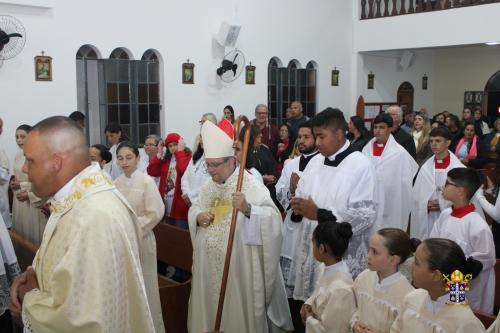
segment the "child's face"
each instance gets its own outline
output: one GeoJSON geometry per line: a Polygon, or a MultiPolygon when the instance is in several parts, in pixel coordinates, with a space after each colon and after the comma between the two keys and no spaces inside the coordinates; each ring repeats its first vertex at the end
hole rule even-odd
{"type": "Polygon", "coordinates": [[[460,198],[460,190],[464,188],[457,186],[454,181],[447,177],[447,179],[442,189],[443,198],[446,200],[453,202],[460,198]]]}
{"type": "Polygon", "coordinates": [[[434,272],[429,269],[428,262],[428,255],[424,244],[421,244],[417,249],[415,253],[415,258],[413,263],[411,272],[412,274],[412,281],[415,288],[429,289],[434,283],[434,272]]]}
{"type": "Polygon", "coordinates": [[[125,174],[129,174],[133,173],[136,169],[139,161],[139,157],[135,155],[135,154],[131,149],[127,147],[124,147],[119,150],[117,157],[118,163],[121,168],[125,174]]]}
{"type": "Polygon", "coordinates": [[[369,241],[368,260],[368,267],[370,270],[379,272],[388,270],[393,267],[393,263],[388,248],[386,247],[384,238],[380,234],[375,234],[371,236],[369,241]]]}

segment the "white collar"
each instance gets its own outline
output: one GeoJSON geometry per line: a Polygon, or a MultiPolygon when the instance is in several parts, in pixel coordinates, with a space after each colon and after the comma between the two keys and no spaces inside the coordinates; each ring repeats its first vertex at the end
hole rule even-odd
{"type": "Polygon", "coordinates": [[[378,273],[377,276],[377,280],[375,284],[375,289],[379,290],[383,290],[388,288],[397,282],[401,279],[402,275],[400,272],[395,272],[395,273],[385,278],[379,283],[378,280],[378,273]]]}
{"type": "Polygon", "coordinates": [[[57,201],[61,199],[70,194],[70,192],[75,182],[78,175],[74,177],[69,181],[60,189],[54,194],[53,198],[57,201]]]}
{"type": "Polygon", "coordinates": [[[334,161],[337,155],[348,149],[350,145],[350,143],[347,139],[344,144],[337,152],[327,158],[331,161],[334,161]]]}
{"type": "Polygon", "coordinates": [[[429,293],[427,297],[426,308],[434,314],[435,314],[446,305],[449,300],[449,293],[447,293],[443,295],[439,297],[438,297],[436,301],[431,300],[429,293]]]}
{"type": "Polygon", "coordinates": [[[316,150],[311,153],[307,154],[302,154],[302,156],[306,157],[306,158],[311,156],[317,153],[319,151],[316,150]]]}
{"type": "Polygon", "coordinates": [[[123,173],[124,177],[129,180],[130,180],[134,179],[137,175],[141,173],[137,167],[136,170],[129,176],[131,177],[126,176],[125,173],[123,173]]]}
{"type": "Polygon", "coordinates": [[[349,269],[346,263],[342,260],[335,264],[327,266],[325,266],[323,277],[331,276],[334,274],[339,272],[350,273],[349,269]]]}

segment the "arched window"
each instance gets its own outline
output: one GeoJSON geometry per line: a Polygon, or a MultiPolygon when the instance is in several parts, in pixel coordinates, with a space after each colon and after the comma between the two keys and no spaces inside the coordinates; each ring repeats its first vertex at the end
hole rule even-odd
{"type": "Polygon", "coordinates": [[[98,50],[93,46],[88,44],[81,46],[78,50],[76,55],[76,59],[96,59],[100,58],[98,50]]]}
{"type": "Polygon", "coordinates": [[[111,52],[111,53],[109,57],[111,59],[117,59],[128,60],[132,59],[131,53],[127,49],[120,47],[115,49],[111,52]]]}
{"type": "Polygon", "coordinates": [[[150,134],[156,134],[161,135],[160,122],[160,112],[161,108],[160,95],[160,69],[162,58],[156,50],[150,49],[145,52],[140,60],[133,60],[132,52],[122,47],[116,49],[111,52],[109,59],[100,59],[90,60],[89,57],[100,54],[95,50],[85,46],[77,51],[77,73],[80,62],[89,63],[93,60],[93,66],[89,72],[83,71],[85,75],[77,75],[79,96],[78,105],[89,106],[88,115],[89,120],[88,135],[90,144],[100,143],[107,144],[103,130],[108,123],[115,122],[121,126],[125,135],[133,142],[139,145],[143,144],[146,136],[150,134]]]}
{"type": "Polygon", "coordinates": [[[300,101],[304,109],[304,114],[310,117],[314,117],[316,110],[316,70],[317,66],[315,62],[311,61],[307,63],[306,68],[302,68],[298,60],[294,59],[289,62],[287,67],[283,67],[278,58],[275,57],[270,60],[268,67],[268,105],[270,112],[270,120],[277,125],[282,124],[286,118],[286,110],[293,101],[300,101]]]}

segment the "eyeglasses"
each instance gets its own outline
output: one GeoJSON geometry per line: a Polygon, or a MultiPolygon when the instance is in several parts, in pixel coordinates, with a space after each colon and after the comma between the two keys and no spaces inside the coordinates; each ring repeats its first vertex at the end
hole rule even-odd
{"type": "Polygon", "coordinates": [[[210,163],[204,162],[204,167],[207,172],[210,169],[215,169],[219,167],[228,161],[226,160],[221,161],[223,162],[214,163],[210,163]]]}
{"type": "Polygon", "coordinates": [[[444,185],[444,187],[449,186],[447,185],[458,187],[458,185],[450,182],[447,180],[444,185]]]}

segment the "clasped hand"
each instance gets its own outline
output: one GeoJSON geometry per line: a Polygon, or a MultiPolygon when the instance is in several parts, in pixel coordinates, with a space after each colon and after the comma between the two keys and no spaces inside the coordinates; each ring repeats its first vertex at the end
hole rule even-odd
{"type": "Polygon", "coordinates": [[[39,287],[35,271],[34,271],[33,267],[29,266],[26,271],[17,277],[16,277],[11,286],[10,291],[10,311],[13,316],[20,316],[22,309],[22,304],[25,294],[32,290],[39,287]]]}
{"type": "Polygon", "coordinates": [[[295,198],[291,198],[290,203],[292,209],[295,214],[304,216],[305,217],[312,220],[317,220],[317,212],[318,208],[314,202],[311,198],[306,199],[297,197],[293,197],[295,198]]]}

